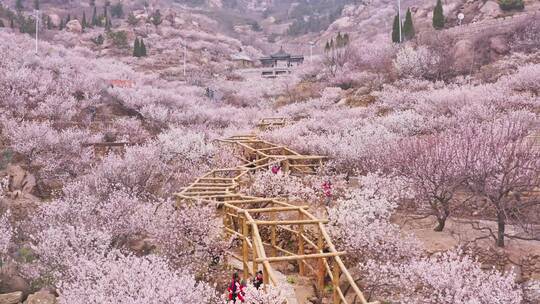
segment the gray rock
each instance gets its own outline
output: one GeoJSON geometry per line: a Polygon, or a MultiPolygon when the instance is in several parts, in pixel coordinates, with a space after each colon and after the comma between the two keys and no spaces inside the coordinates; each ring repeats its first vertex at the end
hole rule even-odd
{"type": "Polygon", "coordinates": [[[56,297],[47,290],[41,290],[31,295],[30,295],[24,303],[25,304],[57,304],[56,297]]]}
{"type": "Polygon", "coordinates": [[[82,27],[79,21],[77,20],[70,20],[66,25],[66,27],[67,31],[75,33],[81,33],[82,31],[82,27]]]}
{"type": "Polygon", "coordinates": [[[22,300],[23,293],[19,291],[16,292],[15,292],[4,294],[0,294],[0,304],[17,304],[21,302],[22,300]]]}
{"type": "Polygon", "coordinates": [[[480,9],[480,12],[486,16],[492,17],[496,17],[501,12],[500,9],[500,8],[497,2],[492,0],[488,0],[480,9]]]}

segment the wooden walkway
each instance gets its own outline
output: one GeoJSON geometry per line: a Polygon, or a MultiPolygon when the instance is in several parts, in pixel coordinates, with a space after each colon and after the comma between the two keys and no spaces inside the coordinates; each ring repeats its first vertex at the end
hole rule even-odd
{"type": "Polygon", "coordinates": [[[238,157],[242,160],[243,164],[237,167],[213,170],[204,175],[175,195],[179,205],[197,201],[217,203],[222,210],[224,228],[227,239],[232,235],[242,240],[241,255],[230,251],[230,256],[242,262],[244,278],[253,277],[258,269],[263,269],[264,284],[279,285],[272,263],[296,261],[299,275],[304,276],[311,274],[316,278],[317,289],[323,292],[327,283],[324,279],[329,279],[333,294],[333,303],[352,303],[351,299],[356,297],[356,303],[367,304],[366,299],[340,258],[347,253],[336,250],[324,225],[328,220],[317,218],[308,211],[309,206],[298,206],[277,198],[264,198],[245,195],[240,192],[241,185],[249,180],[249,173],[258,170],[266,170],[274,164],[279,164],[284,171],[293,174],[315,174],[325,158],[321,156],[310,156],[302,155],[288,148],[259,139],[253,135],[231,137],[220,141],[231,146],[238,157]],[[294,236],[294,249],[280,247],[277,242],[280,233],[294,236]],[[347,296],[339,285],[342,275],[350,286],[351,293],[347,296]]]}

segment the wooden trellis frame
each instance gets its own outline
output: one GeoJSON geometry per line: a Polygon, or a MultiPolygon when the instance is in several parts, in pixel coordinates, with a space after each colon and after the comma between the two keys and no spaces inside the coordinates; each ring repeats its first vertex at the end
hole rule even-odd
{"type": "Polygon", "coordinates": [[[226,237],[233,235],[242,240],[242,252],[241,256],[229,251],[229,255],[242,262],[244,277],[254,276],[260,266],[263,271],[263,283],[275,286],[279,284],[271,264],[286,261],[297,261],[300,275],[305,276],[309,271],[316,277],[318,290],[324,290],[325,278],[329,277],[333,292],[333,304],[349,303],[339,284],[339,279],[343,274],[360,304],[368,304],[363,294],[340,258],[347,253],[337,251],[324,227],[327,220],[317,218],[308,211],[309,206],[297,206],[276,198],[263,198],[246,195],[239,192],[242,179],[251,171],[268,168],[274,164],[279,163],[284,171],[299,174],[314,174],[326,157],[302,155],[288,148],[259,139],[252,135],[232,136],[220,142],[233,145],[241,153],[244,164],[233,168],[215,169],[204,175],[175,195],[179,204],[183,201],[217,202],[222,208],[224,231],[226,237]],[[293,252],[277,245],[277,237],[279,230],[294,234],[297,250],[293,252]],[[260,226],[270,226],[270,236],[268,240],[261,237],[260,226]],[[277,220],[278,215],[292,215],[292,218],[277,220]],[[270,220],[260,219],[261,214],[269,215],[270,220]],[[311,239],[309,232],[316,235],[316,239],[311,239]],[[308,261],[316,260],[314,268],[308,261]]]}
{"type": "Polygon", "coordinates": [[[282,117],[273,117],[269,118],[265,118],[261,119],[257,126],[259,130],[263,131],[276,127],[282,127],[286,125],[287,123],[287,119],[282,117]]]}

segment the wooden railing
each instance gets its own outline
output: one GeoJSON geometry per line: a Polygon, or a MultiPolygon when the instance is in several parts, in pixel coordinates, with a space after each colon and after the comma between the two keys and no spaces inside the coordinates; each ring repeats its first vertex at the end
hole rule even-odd
{"type": "Polygon", "coordinates": [[[241,256],[231,251],[230,256],[242,262],[244,277],[253,276],[262,267],[264,284],[279,285],[272,264],[288,261],[297,261],[299,275],[306,276],[308,268],[315,277],[317,289],[322,292],[325,286],[325,278],[328,277],[333,292],[333,303],[350,303],[340,285],[340,277],[344,276],[358,302],[362,304],[369,303],[340,258],[347,253],[336,249],[324,225],[328,220],[317,218],[308,211],[309,206],[297,206],[278,198],[264,198],[251,196],[240,193],[242,182],[249,172],[267,168],[279,162],[283,171],[299,174],[315,174],[325,158],[321,156],[310,156],[302,155],[288,148],[259,139],[252,135],[230,137],[220,141],[233,147],[245,163],[234,168],[216,169],[204,175],[175,195],[179,208],[185,201],[200,201],[218,204],[222,208],[224,231],[227,237],[233,235],[242,240],[241,256]],[[278,246],[277,241],[280,232],[289,233],[295,236],[295,248],[285,248],[278,246]],[[269,226],[269,239],[262,238],[260,228],[269,226]],[[315,267],[309,262],[315,261],[315,267]]]}

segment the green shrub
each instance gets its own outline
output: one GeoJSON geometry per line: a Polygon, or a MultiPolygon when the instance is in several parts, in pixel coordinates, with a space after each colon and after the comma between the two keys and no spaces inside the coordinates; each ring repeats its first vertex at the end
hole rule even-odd
{"type": "Polygon", "coordinates": [[[520,10],[524,8],[524,5],[523,0],[499,0],[499,5],[502,10],[506,10],[506,11],[515,9],[519,9],[520,10]]]}

